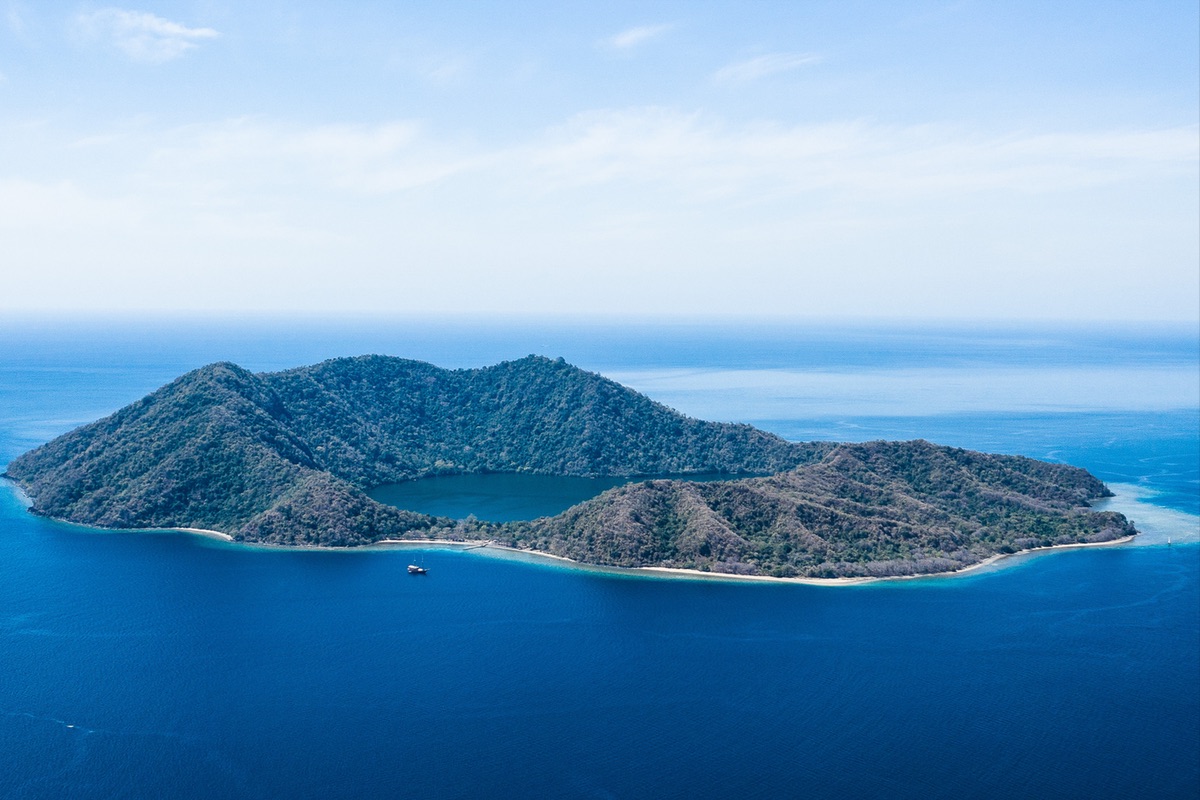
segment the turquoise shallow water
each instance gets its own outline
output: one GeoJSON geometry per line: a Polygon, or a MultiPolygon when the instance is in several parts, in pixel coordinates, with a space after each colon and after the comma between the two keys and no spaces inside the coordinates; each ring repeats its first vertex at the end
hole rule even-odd
{"type": "MultiPolygon", "coordinates": [[[[106,533],[32,518],[7,483],[0,494],[0,797],[846,797],[1194,797],[1200,789],[1200,553],[1194,507],[1199,438],[1193,432],[1196,409],[1150,409],[1130,406],[1045,413],[1001,408],[957,414],[772,417],[767,427],[796,438],[924,438],[1075,461],[1136,492],[1121,500],[1176,534],[1175,545],[1081,550],[1036,557],[972,576],[835,588],[633,578],[449,551],[304,552],[243,548],[184,534],[106,533]],[[403,567],[421,557],[431,574],[412,579],[403,567]]],[[[129,402],[203,359],[230,358],[260,369],[301,364],[321,349],[400,352],[392,333],[355,332],[352,343],[321,327],[276,338],[269,327],[237,336],[189,329],[138,337],[96,331],[44,344],[10,333],[0,353],[0,464],[41,441],[129,402]]],[[[1107,351],[1114,370],[1139,343],[1043,347],[1042,333],[1019,341],[1040,371],[1107,351]]],[[[973,381],[992,359],[1014,359],[1013,345],[957,344],[941,334],[922,346],[943,364],[970,350],[973,381]]],[[[633,337],[559,339],[543,330],[545,339],[595,354],[592,369],[618,363],[633,337]]],[[[868,373],[903,349],[903,338],[886,338],[886,354],[863,365],[862,332],[847,336],[843,361],[868,373]]],[[[1187,339],[1144,347],[1139,359],[1189,370],[1187,339]]],[[[677,367],[659,338],[657,358],[636,351],[625,367],[677,367]]],[[[703,377],[702,344],[679,346],[674,359],[703,377]]],[[[777,361],[798,357],[790,340],[755,345],[777,361]]],[[[753,398],[748,390],[721,396],[731,417],[753,398]]],[[[838,363],[838,343],[807,360],[838,363]]]]}

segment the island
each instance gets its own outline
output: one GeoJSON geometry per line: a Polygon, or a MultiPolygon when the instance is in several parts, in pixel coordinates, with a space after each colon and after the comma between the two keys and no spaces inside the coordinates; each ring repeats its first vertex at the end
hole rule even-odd
{"type": "Polygon", "coordinates": [[[4,473],[29,495],[31,513],[95,527],[129,529],[181,528],[220,532],[239,542],[295,546],[350,547],[395,540],[485,542],[567,558],[588,565],[695,570],[708,573],[799,578],[871,578],[954,572],[1004,554],[1045,547],[1112,542],[1137,534],[1123,514],[1092,510],[1089,501],[1112,495],[1101,481],[1080,468],[1017,456],[987,454],[918,441],[851,444],[791,442],[748,425],[692,419],[606,378],[555,359],[535,355],[479,369],[444,369],[417,360],[371,355],[337,359],[281,372],[256,374],[224,361],[194,370],[113,415],[71,431],[15,459],[4,473]],[[503,472],[571,476],[681,476],[668,480],[638,480],[609,490],[555,516],[501,524],[430,516],[376,502],[365,493],[375,486],[436,475],[503,472]],[[718,472],[742,477],[714,482],[686,479],[718,472]]]}

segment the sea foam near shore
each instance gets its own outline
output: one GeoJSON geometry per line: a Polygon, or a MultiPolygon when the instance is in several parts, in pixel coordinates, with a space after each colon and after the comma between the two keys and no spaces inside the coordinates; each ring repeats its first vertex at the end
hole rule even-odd
{"type": "Polygon", "coordinates": [[[1120,512],[1132,521],[1139,532],[1132,544],[1142,546],[1200,542],[1200,516],[1157,505],[1149,501],[1158,493],[1135,484],[1109,483],[1109,487],[1114,493],[1113,497],[1092,503],[1095,510],[1120,512]]]}

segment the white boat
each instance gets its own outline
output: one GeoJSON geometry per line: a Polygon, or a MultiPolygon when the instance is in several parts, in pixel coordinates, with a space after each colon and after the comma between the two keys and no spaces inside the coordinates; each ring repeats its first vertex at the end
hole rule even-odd
{"type": "Polygon", "coordinates": [[[422,575],[427,574],[427,570],[424,567],[410,564],[407,569],[409,574],[417,574],[422,575]]]}

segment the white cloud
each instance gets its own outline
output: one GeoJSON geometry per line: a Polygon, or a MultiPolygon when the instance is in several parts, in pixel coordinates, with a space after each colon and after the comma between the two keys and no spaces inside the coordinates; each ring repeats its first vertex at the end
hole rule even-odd
{"type": "Polygon", "coordinates": [[[93,40],[107,40],[132,60],[145,63],[162,63],[176,58],[197,47],[199,42],[218,37],[220,32],[210,28],[191,28],[149,13],[113,8],[106,8],[97,11],[79,14],[75,20],[76,29],[85,38],[93,40]]]}
{"type": "Polygon", "coordinates": [[[900,307],[927,313],[1095,317],[1133,308],[1150,317],[1185,318],[1194,311],[1196,127],[1090,132],[989,132],[950,126],[899,126],[860,121],[798,125],[740,122],[662,108],[635,108],[587,113],[508,147],[489,147],[409,121],[305,126],[257,117],[163,129],[149,124],[62,138],[51,129],[9,132],[35,163],[61,163],[58,176],[0,176],[0,231],[26,268],[9,304],[69,292],[76,303],[193,304],[261,303],[280,308],[530,310],[552,307],[578,312],[688,310],[693,313],[893,313],[900,307]],[[81,263],[123,278],[91,284],[74,279],[81,263]]]}
{"type": "Polygon", "coordinates": [[[721,83],[732,83],[753,81],[774,74],[790,71],[821,61],[822,57],[816,54],[798,53],[773,53],[730,64],[718,70],[713,76],[714,80],[721,83]]]}
{"type": "Polygon", "coordinates": [[[373,125],[335,124],[306,127],[291,126],[246,117],[216,124],[181,127],[159,138],[150,151],[150,173],[163,182],[187,184],[202,192],[218,190],[233,197],[240,192],[323,192],[333,189],[361,195],[377,195],[408,191],[432,184],[475,167],[481,156],[468,149],[438,142],[423,133],[421,126],[411,121],[395,121],[373,125]]]}
{"type": "Polygon", "coordinates": [[[477,52],[431,48],[422,43],[404,42],[397,45],[388,55],[385,62],[388,70],[410,76],[416,76],[436,86],[462,85],[467,79],[472,77],[481,58],[481,53],[477,52]]]}
{"type": "Polygon", "coordinates": [[[784,126],[762,123],[733,126],[695,114],[652,108],[585,113],[549,134],[541,145],[528,151],[527,162],[558,186],[613,183],[663,184],[686,190],[693,200],[743,194],[777,200],[782,195],[832,190],[844,195],[878,197],[881,192],[893,197],[961,196],[965,193],[999,190],[1020,194],[1068,192],[1077,189],[1196,171],[1196,127],[1090,133],[990,135],[949,126],[902,126],[849,122],[784,126]]]}
{"type": "Polygon", "coordinates": [[[449,84],[461,81],[470,72],[471,62],[465,57],[449,57],[427,63],[423,66],[421,71],[425,78],[436,84],[449,84]]]}
{"type": "Polygon", "coordinates": [[[26,25],[19,9],[14,5],[10,4],[6,11],[6,21],[9,29],[12,34],[20,38],[24,38],[26,31],[26,25]]]}
{"type": "Polygon", "coordinates": [[[630,28],[604,40],[606,45],[615,49],[627,50],[645,43],[660,36],[673,27],[668,24],[659,24],[660,25],[640,26],[630,28]]]}
{"type": "Polygon", "coordinates": [[[512,146],[495,148],[429,131],[411,119],[374,124],[295,125],[254,117],[165,129],[100,132],[64,142],[60,151],[97,166],[97,174],[147,182],[141,188],[182,189],[206,197],[322,196],[334,191],[365,197],[426,191],[452,180],[471,195],[539,197],[604,193],[647,201],[646,190],[671,196],[675,204],[718,207],[731,203],[787,208],[799,198],[812,197],[845,205],[899,203],[938,198],[959,204],[983,193],[1016,197],[1059,196],[1099,187],[1188,178],[1197,172],[1196,126],[1127,131],[994,134],[946,125],[897,126],[858,121],[787,126],[765,122],[736,124],[697,113],[654,107],[588,112],[512,146]]]}
{"type": "MultiPolygon", "coordinates": [[[[982,205],[1007,195],[1014,204],[1039,196],[1063,198],[1102,187],[1191,178],[1197,171],[1195,126],[1137,131],[994,135],[947,126],[901,126],[854,122],[785,126],[769,123],[740,124],[659,107],[586,113],[512,147],[492,148],[430,132],[420,123],[403,119],[379,124],[292,125],[256,117],[160,130],[102,132],[64,142],[60,151],[97,166],[95,187],[103,195],[118,191],[141,197],[171,197],[194,208],[225,209],[241,214],[249,204],[279,202],[298,209],[308,202],[398,201],[401,196],[418,199],[431,193],[461,192],[478,204],[485,199],[533,207],[546,200],[563,205],[602,203],[611,219],[643,218],[651,228],[657,218],[687,209],[706,214],[728,209],[758,209],[796,219],[837,209],[865,223],[884,209],[982,205]]],[[[54,203],[36,203],[21,214],[49,213],[54,203]]]]}
{"type": "Polygon", "coordinates": [[[84,231],[127,229],[137,221],[138,213],[134,205],[120,198],[114,198],[88,192],[72,181],[62,180],[44,183],[23,179],[0,178],[0,230],[18,231],[27,230],[43,233],[77,233],[84,231]]]}

